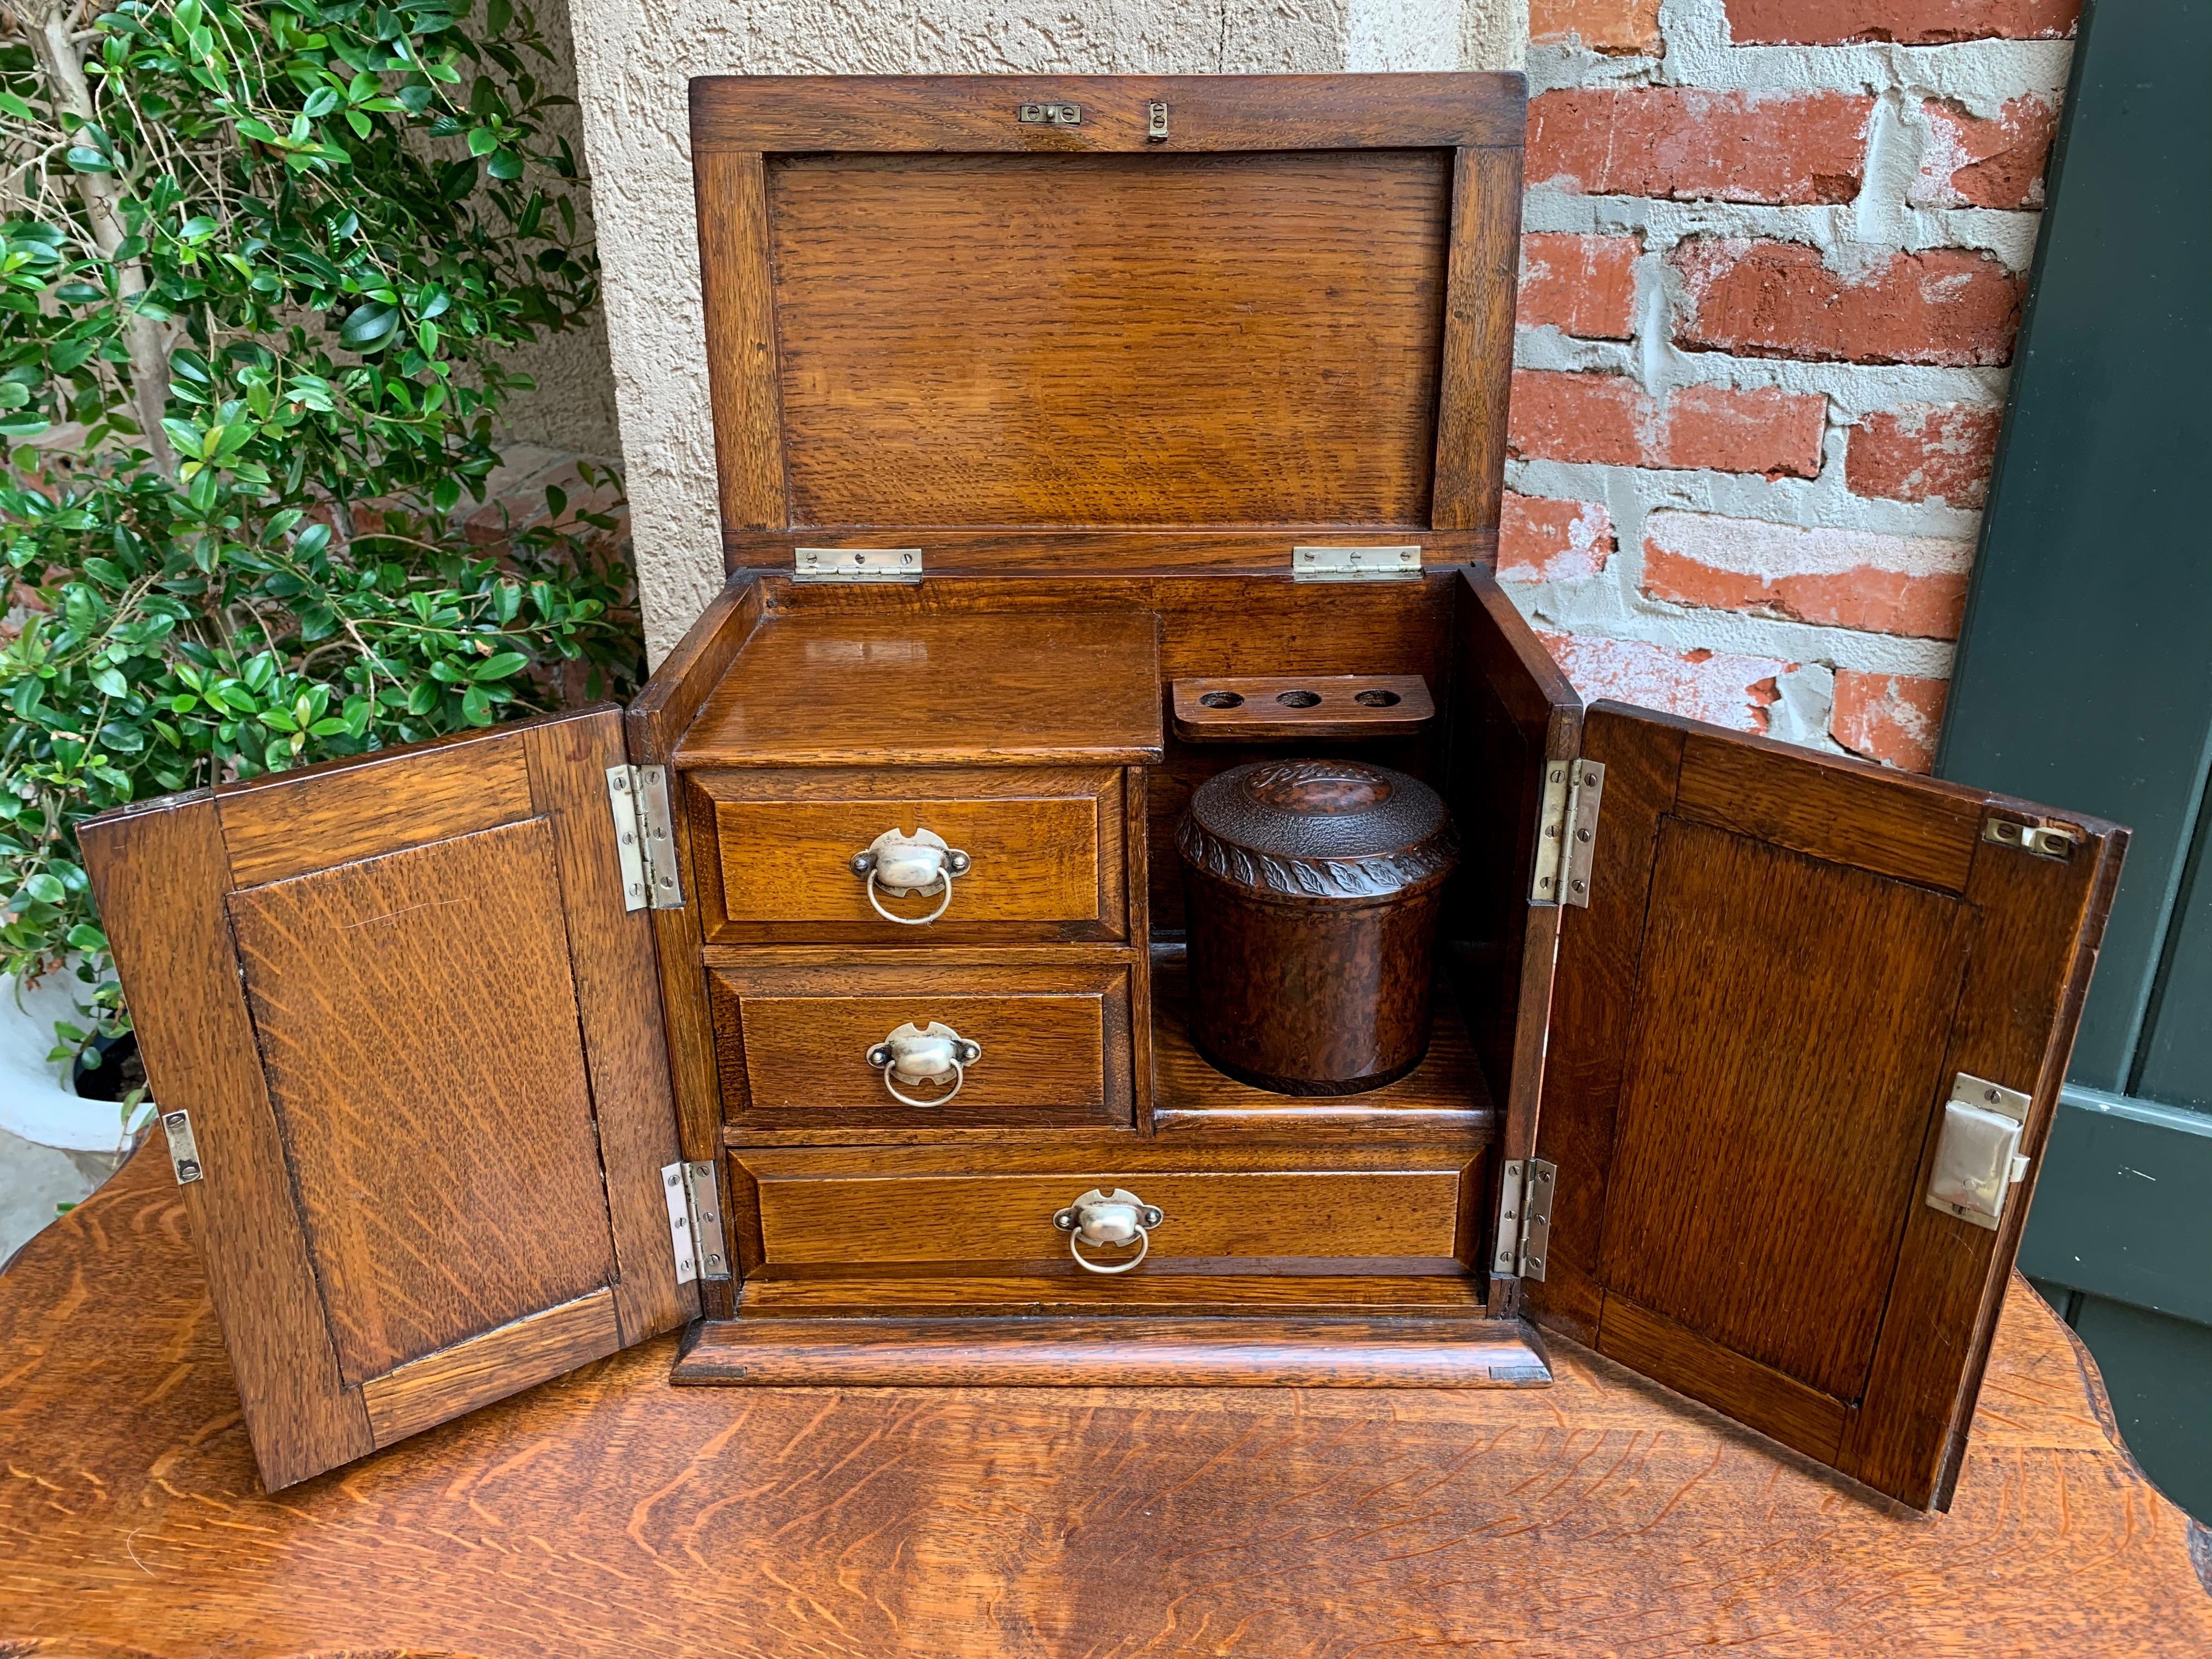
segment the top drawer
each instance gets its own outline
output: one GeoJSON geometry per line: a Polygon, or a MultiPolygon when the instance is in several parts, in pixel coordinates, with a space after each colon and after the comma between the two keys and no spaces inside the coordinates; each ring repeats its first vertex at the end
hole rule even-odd
{"type": "Polygon", "coordinates": [[[914,945],[927,942],[1120,940],[1128,938],[1125,775],[1119,768],[747,769],[687,773],[684,787],[705,939],[710,942],[856,942],[914,945]],[[967,860],[946,893],[939,886],[896,895],[855,872],[854,862],[887,831],[914,837],[927,830],[967,860]]]}

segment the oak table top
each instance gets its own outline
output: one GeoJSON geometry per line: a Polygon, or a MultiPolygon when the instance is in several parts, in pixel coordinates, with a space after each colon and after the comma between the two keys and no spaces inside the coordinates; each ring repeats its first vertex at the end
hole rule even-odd
{"type": "Polygon", "coordinates": [[[1544,1390],[670,1389],[673,1338],[661,1339],[270,1498],[259,1490],[185,1216],[161,1158],[147,1156],[28,1245],[0,1280],[0,1656],[551,1655],[975,1656],[1343,1656],[1395,1651],[1652,1656],[1723,1648],[1735,1655],[2201,1655],[2212,1651],[2212,1544],[2126,1458],[2087,1356],[2021,1281],[2006,1304],[1954,1510],[1929,1517],[1888,1503],[1577,1348],[1555,1344],[1556,1385],[1544,1390]]]}

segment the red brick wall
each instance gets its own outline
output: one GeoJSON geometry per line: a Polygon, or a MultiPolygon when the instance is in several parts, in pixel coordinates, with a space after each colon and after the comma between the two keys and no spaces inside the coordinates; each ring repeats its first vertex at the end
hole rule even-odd
{"type": "Polygon", "coordinates": [[[2079,0],[1531,0],[1530,106],[1520,325],[1500,574],[1586,695],[1609,696],[1922,770],[1930,763],[1998,423],[2079,0]]]}

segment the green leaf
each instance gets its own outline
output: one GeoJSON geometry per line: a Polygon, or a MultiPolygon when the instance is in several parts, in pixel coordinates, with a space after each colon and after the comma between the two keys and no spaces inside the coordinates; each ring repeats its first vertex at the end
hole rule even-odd
{"type": "Polygon", "coordinates": [[[319,119],[338,107],[343,97],[337,88],[326,85],[318,88],[307,97],[300,113],[307,120],[319,119]]]}
{"type": "Polygon", "coordinates": [[[64,902],[67,896],[62,883],[51,874],[41,872],[29,877],[23,884],[23,890],[40,902],[57,905],[64,902]]]}
{"type": "Polygon", "coordinates": [[[471,130],[468,135],[467,148],[472,156],[480,157],[490,155],[500,148],[499,135],[490,128],[479,126],[471,130]]]}
{"type": "Polygon", "coordinates": [[[512,180],[520,178],[523,171],[523,163],[520,157],[510,149],[500,149],[493,153],[486,166],[487,171],[493,179],[501,180],[512,180]]]}
{"type": "Polygon", "coordinates": [[[110,697],[122,697],[127,695],[129,688],[127,679],[113,666],[96,670],[91,678],[98,689],[110,697]]]}
{"type": "Polygon", "coordinates": [[[471,726],[489,726],[492,722],[489,696],[483,688],[472,685],[465,691],[462,700],[463,716],[471,726]]]}
{"type": "Polygon", "coordinates": [[[110,158],[97,149],[84,145],[72,145],[65,151],[64,161],[69,167],[80,173],[106,174],[113,173],[115,169],[110,158]]]}
{"type": "Polygon", "coordinates": [[[397,331],[403,319],[398,307],[373,301],[356,307],[348,317],[340,330],[341,344],[364,356],[382,350],[397,331]]]}
{"type": "Polygon", "coordinates": [[[523,653],[507,652],[499,653],[485,659],[471,671],[471,678],[478,683],[490,682],[506,678],[528,665],[529,659],[523,653]]]}

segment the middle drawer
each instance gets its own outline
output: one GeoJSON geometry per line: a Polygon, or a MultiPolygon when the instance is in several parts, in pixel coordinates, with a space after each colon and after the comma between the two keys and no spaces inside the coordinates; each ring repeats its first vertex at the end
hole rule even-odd
{"type": "Polygon", "coordinates": [[[895,963],[811,966],[710,964],[708,981],[725,1115],[731,1123],[760,1129],[1132,1127],[1133,1117],[1130,965],[1121,962],[1076,961],[1043,965],[940,965],[911,958],[895,963]]]}

